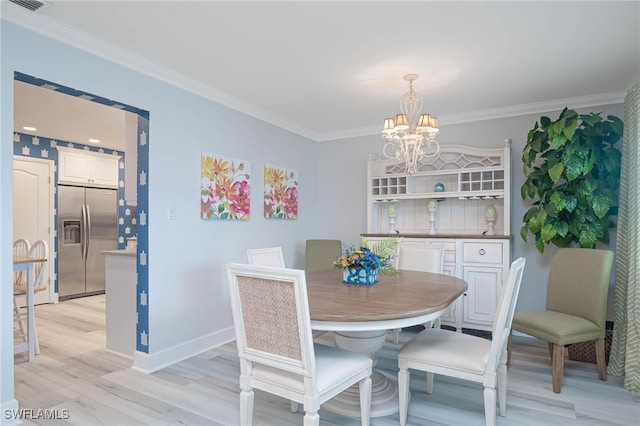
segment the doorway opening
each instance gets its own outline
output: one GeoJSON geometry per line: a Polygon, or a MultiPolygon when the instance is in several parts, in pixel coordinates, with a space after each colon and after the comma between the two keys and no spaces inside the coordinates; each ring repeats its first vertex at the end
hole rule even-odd
{"type": "MultiPolygon", "coordinates": [[[[45,207],[49,212],[48,223],[50,254],[51,295],[40,303],[59,302],[60,256],[59,250],[64,239],[63,231],[58,220],[58,213],[61,207],[59,197],[60,162],[59,154],[62,150],[108,157],[118,157],[116,185],[117,214],[115,218],[117,230],[114,249],[124,249],[128,239],[137,238],[137,260],[142,256],[145,262],[136,261],[138,276],[135,294],[148,293],[148,229],[147,225],[148,209],[148,152],[149,112],[103,97],[84,92],[22,73],[14,72],[14,153],[18,166],[23,162],[46,162],[53,165],[54,172],[49,182],[53,197],[45,207]],[[99,144],[95,144],[82,137],[60,133],[61,129],[96,128],[90,124],[93,119],[114,128],[119,126],[123,129],[118,141],[122,145],[114,147],[115,141],[103,141],[99,144]],[[90,117],[91,111],[97,111],[96,117],[90,117]]],[[[141,307],[136,301],[138,320],[135,335],[148,334],[148,305],[141,307]]],[[[21,238],[23,223],[16,230],[16,223],[21,221],[25,205],[14,205],[14,238],[21,238]]],[[[148,352],[147,342],[136,341],[136,351],[148,352]]],[[[63,182],[76,187],[83,187],[83,183],[63,182]]],[[[104,259],[102,255],[100,260],[104,265],[104,259]]],[[[101,293],[94,290],[92,294],[101,293]]]]}

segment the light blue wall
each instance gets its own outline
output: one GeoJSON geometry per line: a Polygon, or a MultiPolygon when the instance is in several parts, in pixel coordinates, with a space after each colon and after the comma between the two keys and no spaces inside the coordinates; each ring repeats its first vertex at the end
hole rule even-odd
{"type": "Polygon", "coordinates": [[[153,369],[232,338],[233,334],[224,265],[229,262],[244,262],[246,248],[282,245],[287,266],[302,267],[304,239],[317,237],[316,156],[319,146],[307,139],[232,110],[203,98],[2,20],[2,59],[2,106],[0,143],[1,209],[0,251],[1,313],[0,330],[2,375],[0,400],[3,404],[13,398],[13,356],[10,295],[8,284],[11,279],[12,180],[13,90],[13,72],[17,71],[115,100],[150,111],[149,151],[149,356],[141,359],[141,368],[153,369]],[[252,169],[251,219],[247,221],[202,221],[199,214],[200,152],[211,152],[250,161],[252,169]],[[263,168],[265,163],[276,164],[299,171],[299,218],[295,220],[267,220],[262,217],[263,168]],[[175,206],[176,220],[167,220],[167,206],[175,206]]]}

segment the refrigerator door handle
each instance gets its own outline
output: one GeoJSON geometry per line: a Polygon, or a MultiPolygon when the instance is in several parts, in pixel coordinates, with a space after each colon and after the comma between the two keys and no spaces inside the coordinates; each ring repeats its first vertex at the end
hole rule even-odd
{"type": "Polygon", "coordinates": [[[84,258],[86,259],[88,258],[89,248],[91,236],[91,215],[89,206],[87,203],[86,208],[86,222],[87,226],[86,227],[85,248],[84,258]]]}
{"type": "Polygon", "coordinates": [[[81,256],[82,260],[86,260],[86,244],[87,234],[86,211],[86,206],[84,203],[81,208],[81,233],[80,237],[81,251],[81,256]]]}

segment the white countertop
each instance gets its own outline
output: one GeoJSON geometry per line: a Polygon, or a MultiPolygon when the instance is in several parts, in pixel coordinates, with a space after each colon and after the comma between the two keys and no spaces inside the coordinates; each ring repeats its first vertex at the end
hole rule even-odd
{"type": "Polygon", "coordinates": [[[135,252],[137,251],[122,249],[124,250],[105,250],[101,252],[101,254],[106,255],[122,256],[135,257],[137,253],[135,252]]]}

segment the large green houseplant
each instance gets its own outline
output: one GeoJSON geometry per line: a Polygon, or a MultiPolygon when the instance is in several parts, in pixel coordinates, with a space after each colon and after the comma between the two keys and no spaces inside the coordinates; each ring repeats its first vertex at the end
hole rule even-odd
{"type": "Polygon", "coordinates": [[[529,232],[534,236],[536,249],[543,254],[545,246],[550,243],[560,247],[569,247],[577,244],[581,247],[593,248],[597,241],[609,243],[609,228],[614,226],[610,216],[617,214],[621,152],[613,146],[623,135],[623,122],[610,114],[605,121],[598,113],[578,114],[572,110],[565,108],[555,122],[544,115],[529,132],[522,157],[526,179],[521,188],[521,195],[524,200],[531,198],[533,206],[524,214],[520,235],[526,243],[529,232]]]}

